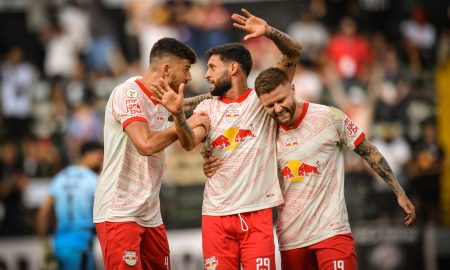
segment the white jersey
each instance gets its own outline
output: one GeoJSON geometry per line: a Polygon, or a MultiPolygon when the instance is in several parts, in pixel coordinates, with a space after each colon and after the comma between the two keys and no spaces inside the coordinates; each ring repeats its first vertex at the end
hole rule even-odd
{"type": "Polygon", "coordinates": [[[115,222],[133,221],[143,226],[154,227],[162,224],[159,201],[159,194],[163,170],[164,156],[163,150],[148,157],[140,155],[134,145],[129,139],[123,128],[135,121],[147,122],[149,129],[153,131],[161,131],[167,128],[169,124],[168,119],[169,113],[164,107],[153,100],[150,93],[141,82],[136,79],[140,77],[134,77],[119,85],[113,90],[106,106],[105,116],[104,137],[105,149],[103,170],[99,177],[94,202],[94,224],[106,221],[115,222]]]}
{"type": "Polygon", "coordinates": [[[208,99],[199,104],[195,112],[205,111],[209,115],[211,127],[207,135],[203,150],[211,151],[213,156],[219,156],[223,162],[221,167],[212,177],[207,180],[205,187],[202,214],[206,215],[221,216],[254,211],[274,207],[281,204],[283,200],[277,177],[277,165],[275,144],[276,134],[276,123],[264,110],[256,94],[251,88],[237,100],[233,101],[225,98],[208,99]]]}
{"type": "Polygon", "coordinates": [[[304,103],[301,117],[292,130],[284,125],[280,125],[277,143],[277,153],[280,175],[280,183],[284,198],[285,204],[279,207],[279,217],[277,225],[277,232],[280,250],[289,250],[309,246],[335,235],[349,233],[351,232],[344,196],[344,146],[353,149],[358,146],[365,136],[363,132],[341,111],[333,107],[309,103],[304,103]]]}

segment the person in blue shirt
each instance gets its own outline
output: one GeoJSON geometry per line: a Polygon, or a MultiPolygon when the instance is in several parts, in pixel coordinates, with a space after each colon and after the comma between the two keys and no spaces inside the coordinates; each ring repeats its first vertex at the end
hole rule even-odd
{"type": "Polygon", "coordinates": [[[95,263],[92,246],[92,241],[95,234],[94,224],[92,219],[94,195],[97,183],[98,173],[102,165],[103,157],[103,147],[100,143],[94,142],[87,142],[81,146],[81,157],[78,164],[68,166],[58,173],[52,180],[49,187],[49,195],[40,208],[38,212],[37,229],[40,236],[46,239],[50,228],[50,221],[53,213],[56,220],[56,229],[54,235],[54,253],[60,270],[88,270],[95,269],[95,263]]]}

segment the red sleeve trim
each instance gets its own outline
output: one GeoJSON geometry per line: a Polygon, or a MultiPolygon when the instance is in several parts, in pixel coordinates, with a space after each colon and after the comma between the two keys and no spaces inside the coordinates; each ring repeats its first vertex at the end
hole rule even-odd
{"type": "Polygon", "coordinates": [[[147,119],[143,118],[144,117],[134,116],[136,117],[132,117],[126,120],[122,123],[122,127],[124,128],[131,123],[137,121],[144,122],[148,123],[147,119]]]}
{"type": "Polygon", "coordinates": [[[365,137],[365,133],[364,132],[360,134],[360,135],[354,143],[355,148],[359,146],[359,144],[363,141],[365,137]]]}

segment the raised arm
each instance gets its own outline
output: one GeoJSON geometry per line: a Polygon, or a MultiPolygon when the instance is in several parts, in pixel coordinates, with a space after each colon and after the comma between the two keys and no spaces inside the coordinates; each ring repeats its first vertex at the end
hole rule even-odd
{"type": "Polygon", "coordinates": [[[409,199],[406,195],[405,192],[398,182],[392,170],[386,160],[376,147],[369,141],[369,140],[365,139],[353,150],[358,154],[365,159],[365,160],[376,173],[389,185],[396,195],[399,206],[403,209],[406,214],[404,221],[405,225],[410,226],[414,221],[416,217],[415,208],[409,199]]]}
{"type": "Polygon", "coordinates": [[[301,44],[286,34],[271,26],[264,20],[253,15],[245,9],[241,9],[244,15],[234,14],[230,17],[234,20],[233,26],[249,33],[244,38],[244,40],[261,36],[266,36],[274,42],[282,54],[280,61],[276,65],[276,67],[282,70],[287,74],[289,79],[292,80],[295,74],[296,67],[300,59],[300,55],[302,48],[301,44]]]}
{"type": "Polygon", "coordinates": [[[178,138],[183,148],[189,151],[195,148],[203,139],[209,129],[209,119],[207,114],[198,114],[191,117],[193,122],[197,123],[199,125],[196,131],[194,132],[190,125],[189,126],[183,109],[184,99],[184,84],[181,84],[177,93],[170,87],[164,79],[159,79],[161,80],[157,83],[152,84],[153,90],[158,93],[159,100],[162,105],[167,108],[168,111],[172,113],[175,123],[175,130],[178,138]]]}

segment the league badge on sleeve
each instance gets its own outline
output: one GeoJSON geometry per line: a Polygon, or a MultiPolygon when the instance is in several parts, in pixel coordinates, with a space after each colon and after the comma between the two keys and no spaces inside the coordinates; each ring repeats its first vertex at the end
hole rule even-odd
{"type": "Polygon", "coordinates": [[[138,263],[138,259],[137,256],[136,251],[125,251],[123,257],[123,261],[129,266],[134,266],[138,263]]]}
{"type": "Polygon", "coordinates": [[[134,90],[130,89],[128,89],[126,93],[129,98],[136,98],[138,97],[138,93],[134,90]]]}

